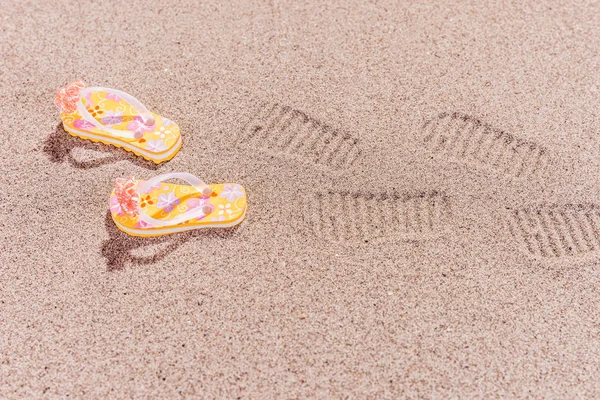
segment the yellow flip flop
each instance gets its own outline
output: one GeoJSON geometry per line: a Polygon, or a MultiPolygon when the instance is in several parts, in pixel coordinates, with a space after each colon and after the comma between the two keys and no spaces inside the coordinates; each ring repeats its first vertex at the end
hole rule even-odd
{"type": "Polygon", "coordinates": [[[198,178],[188,173],[167,173],[145,181],[138,181],[134,179],[117,179],[110,200],[110,208],[113,219],[118,229],[130,235],[146,237],[163,235],[203,228],[222,228],[231,227],[241,223],[245,216],[247,203],[245,190],[240,184],[230,183],[208,185],[198,178]],[[187,182],[191,185],[181,185],[164,182],[171,179],[179,179],[187,182]]]}
{"type": "Polygon", "coordinates": [[[57,90],[55,102],[61,112],[60,116],[63,122],[64,129],[73,136],[122,148],[157,164],[172,159],[181,147],[182,143],[179,126],[168,119],[152,113],[138,100],[129,94],[115,89],[100,87],[85,87],[81,81],[77,81],[57,90]]]}

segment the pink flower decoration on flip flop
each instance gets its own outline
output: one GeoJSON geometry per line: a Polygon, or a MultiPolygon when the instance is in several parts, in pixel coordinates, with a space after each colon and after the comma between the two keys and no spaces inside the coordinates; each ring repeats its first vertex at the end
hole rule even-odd
{"type": "Polygon", "coordinates": [[[122,118],[123,112],[121,111],[107,111],[106,116],[100,120],[105,125],[110,127],[110,126],[119,124],[123,122],[123,116],[122,118]]]}
{"type": "Polygon", "coordinates": [[[58,89],[55,99],[55,103],[61,112],[72,113],[77,109],[77,104],[80,98],[80,91],[86,86],[82,81],[78,80],[78,81],[73,82],[64,87],[58,89]]]}
{"type": "Polygon", "coordinates": [[[81,119],[78,119],[74,121],[74,126],[79,129],[84,130],[90,131],[95,129],[95,126],[91,123],[85,120],[81,119]]]}
{"type": "Polygon", "coordinates": [[[115,194],[118,202],[125,213],[131,217],[136,217],[139,213],[139,195],[137,192],[137,181],[133,178],[126,179],[122,178],[117,178],[115,181],[115,194]]]}
{"type": "Polygon", "coordinates": [[[145,132],[150,132],[154,130],[154,124],[150,125],[146,125],[143,119],[139,116],[135,116],[133,120],[126,126],[129,131],[135,132],[136,135],[133,137],[141,138],[145,132]]]}
{"type": "Polygon", "coordinates": [[[169,192],[165,194],[160,194],[158,198],[158,202],[157,207],[162,209],[166,212],[171,212],[174,208],[174,207],[180,203],[180,199],[176,197],[176,196],[173,192],[169,192]]]}
{"type": "Polygon", "coordinates": [[[119,102],[121,101],[121,97],[113,93],[107,93],[106,95],[106,99],[113,100],[115,102],[119,102]]]}

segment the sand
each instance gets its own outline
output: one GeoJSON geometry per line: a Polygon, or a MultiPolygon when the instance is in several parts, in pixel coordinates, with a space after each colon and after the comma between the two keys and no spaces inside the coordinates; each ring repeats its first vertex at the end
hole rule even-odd
{"type": "Polygon", "coordinates": [[[580,1],[493,2],[280,2],[147,1],[4,2],[0,3],[0,398],[600,398],[600,226],[599,199],[600,4],[580,1]],[[210,182],[237,182],[248,188],[249,208],[246,220],[237,229],[204,231],[152,239],[131,238],[116,229],[108,213],[108,198],[115,178],[129,176],[144,179],[170,171],[188,171],[210,182]],[[154,111],[179,123],[185,145],[172,161],[155,166],[121,150],[71,138],[62,129],[53,99],[56,88],[78,77],[90,85],[113,87],[132,93],[154,111]]]}

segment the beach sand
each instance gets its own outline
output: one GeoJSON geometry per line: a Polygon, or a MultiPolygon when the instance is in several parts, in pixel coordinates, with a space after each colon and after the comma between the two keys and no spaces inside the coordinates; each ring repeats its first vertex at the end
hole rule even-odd
{"type": "Polygon", "coordinates": [[[0,398],[600,398],[600,152],[600,4],[580,1],[502,2],[287,2],[275,1],[206,2],[153,0],[109,2],[4,1],[0,6],[0,398]],[[133,238],[115,229],[107,207],[114,178],[132,176],[141,179],[172,171],[190,172],[209,182],[240,182],[247,190],[249,205],[246,220],[235,229],[198,231],[150,239],[133,238]],[[184,147],[173,160],[157,166],[116,148],[75,139],[64,132],[53,100],[56,89],[79,77],[92,86],[116,87],[137,97],[153,111],[180,124],[184,147]]]}

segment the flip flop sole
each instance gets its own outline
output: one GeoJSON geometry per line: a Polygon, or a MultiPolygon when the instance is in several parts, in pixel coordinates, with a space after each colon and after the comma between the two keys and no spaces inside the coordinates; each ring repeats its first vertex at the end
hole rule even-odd
{"type": "Polygon", "coordinates": [[[235,226],[241,223],[244,219],[246,215],[246,209],[240,217],[233,221],[229,221],[225,223],[209,223],[201,225],[194,225],[168,228],[168,227],[157,229],[156,228],[150,229],[138,229],[126,227],[119,222],[114,217],[114,213],[112,216],[115,224],[119,230],[131,236],[142,237],[155,237],[194,230],[210,228],[227,228],[235,226]]]}
{"type": "Polygon", "coordinates": [[[141,149],[128,143],[115,138],[109,138],[69,127],[63,124],[64,128],[71,136],[86,140],[90,140],[94,142],[98,142],[120,148],[133,153],[157,164],[171,160],[179,151],[182,145],[182,140],[179,136],[174,146],[162,153],[152,153],[141,149]]]}

